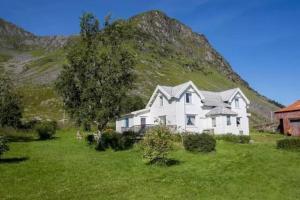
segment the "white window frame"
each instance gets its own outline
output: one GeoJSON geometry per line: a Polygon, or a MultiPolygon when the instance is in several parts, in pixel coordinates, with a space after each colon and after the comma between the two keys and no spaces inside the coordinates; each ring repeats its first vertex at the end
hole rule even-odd
{"type": "Polygon", "coordinates": [[[196,115],[192,114],[187,114],[186,117],[186,126],[190,127],[194,127],[196,124],[196,115]],[[194,120],[193,124],[188,124],[188,119],[189,117],[193,117],[194,119],[194,120]]]}
{"type": "Polygon", "coordinates": [[[186,92],[185,95],[185,103],[188,104],[192,104],[192,93],[190,92],[186,92]],[[189,102],[187,102],[187,97],[189,100],[189,102]]]}
{"type": "Polygon", "coordinates": [[[241,127],[241,119],[243,118],[239,117],[236,117],[236,125],[237,127],[241,127]],[[238,123],[239,120],[239,125],[238,123]]]}
{"type": "Polygon", "coordinates": [[[129,118],[128,117],[124,119],[126,120],[124,120],[125,122],[125,126],[124,124],[125,128],[129,128],[129,118]]]}
{"type": "Polygon", "coordinates": [[[235,108],[240,108],[240,103],[239,98],[235,98],[234,103],[235,101],[235,108]]]}
{"type": "Polygon", "coordinates": [[[163,95],[161,95],[159,96],[160,102],[160,106],[163,107],[164,101],[163,95]]]}
{"type": "Polygon", "coordinates": [[[217,122],[216,117],[212,117],[212,126],[213,128],[217,127],[217,122]]]}
{"type": "Polygon", "coordinates": [[[226,122],[227,126],[231,126],[232,125],[231,121],[231,117],[232,116],[228,115],[226,117],[226,122]]]}
{"type": "Polygon", "coordinates": [[[162,125],[166,125],[167,123],[166,115],[161,115],[163,116],[159,116],[159,123],[162,125]],[[161,119],[165,118],[164,119],[164,120],[161,119]],[[163,122],[165,123],[160,123],[163,122]]]}

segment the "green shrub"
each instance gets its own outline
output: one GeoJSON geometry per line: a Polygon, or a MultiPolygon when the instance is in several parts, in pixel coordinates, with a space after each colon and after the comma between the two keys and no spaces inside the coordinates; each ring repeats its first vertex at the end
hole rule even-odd
{"type": "Polygon", "coordinates": [[[9,146],[7,145],[8,141],[6,138],[7,137],[1,136],[0,137],[0,158],[1,156],[4,152],[5,152],[9,150],[9,146]]]}
{"type": "Polygon", "coordinates": [[[249,143],[251,138],[249,137],[251,136],[241,135],[225,134],[223,135],[216,135],[215,138],[219,140],[222,140],[235,143],[247,144],[249,143]]]}
{"type": "Polygon", "coordinates": [[[183,143],[185,149],[192,152],[210,152],[215,150],[216,145],[216,141],[213,136],[210,135],[205,133],[201,133],[203,134],[188,134],[184,136],[183,143]]]}
{"type": "Polygon", "coordinates": [[[57,123],[54,121],[44,121],[46,122],[41,122],[36,125],[36,130],[39,136],[40,141],[41,140],[45,140],[53,138],[54,134],[55,135],[57,127],[57,123]]]}
{"type": "Polygon", "coordinates": [[[89,145],[93,145],[91,144],[95,143],[95,138],[93,134],[90,134],[86,136],[86,139],[89,145]]]}
{"type": "Polygon", "coordinates": [[[30,119],[32,120],[23,121],[21,122],[18,128],[20,129],[27,130],[34,129],[34,128],[39,122],[39,120],[35,119],[30,119]]]}
{"type": "Polygon", "coordinates": [[[147,131],[142,142],[143,156],[146,161],[151,164],[165,164],[169,161],[167,157],[169,152],[172,148],[172,141],[171,139],[172,135],[169,129],[163,126],[157,126],[147,131]]]}
{"type": "Polygon", "coordinates": [[[118,133],[110,129],[108,130],[107,130],[102,133],[96,146],[96,150],[102,151],[108,149],[106,148],[111,148],[116,151],[120,150],[124,150],[128,149],[132,147],[135,141],[135,133],[131,132],[118,133]]]}
{"type": "Polygon", "coordinates": [[[286,138],[284,139],[278,140],[277,143],[277,148],[282,149],[287,149],[294,150],[292,149],[299,150],[300,150],[300,138],[286,138]]]}

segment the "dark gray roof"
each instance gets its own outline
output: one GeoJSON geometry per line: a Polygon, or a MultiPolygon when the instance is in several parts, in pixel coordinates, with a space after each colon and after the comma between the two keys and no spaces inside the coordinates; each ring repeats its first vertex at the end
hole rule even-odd
{"type": "Polygon", "coordinates": [[[223,115],[232,115],[234,116],[238,114],[233,111],[225,107],[217,107],[213,109],[206,114],[206,116],[210,116],[223,115]]]}

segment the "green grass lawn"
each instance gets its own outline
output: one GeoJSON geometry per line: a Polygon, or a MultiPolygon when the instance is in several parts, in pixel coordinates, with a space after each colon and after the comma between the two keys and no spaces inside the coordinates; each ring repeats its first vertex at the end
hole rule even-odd
{"type": "Polygon", "coordinates": [[[275,149],[275,141],[283,136],[268,134],[264,135],[256,133],[251,137],[255,140],[255,144],[235,144],[222,141],[217,141],[217,152],[208,154],[197,154],[189,153],[180,148],[173,151],[171,157],[180,161],[180,164],[168,167],[151,166],[143,164],[141,152],[136,148],[126,151],[112,152],[114,151],[98,152],[88,146],[85,141],[78,141],[75,137],[75,131],[59,131],[56,139],[45,141],[15,142],[10,144],[11,150],[5,154],[0,162],[0,199],[109,199],[227,199],[273,199],[299,199],[300,195],[300,153],[275,149]]]}

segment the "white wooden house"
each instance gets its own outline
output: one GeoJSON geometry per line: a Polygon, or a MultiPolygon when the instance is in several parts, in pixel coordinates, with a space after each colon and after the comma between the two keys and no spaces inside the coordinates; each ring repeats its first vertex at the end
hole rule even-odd
{"type": "Polygon", "coordinates": [[[250,102],[243,92],[238,88],[227,90],[220,92],[203,91],[198,89],[192,81],[190,81],[173,87],[167,86],[162,86],[158,85],[152,95],[145,109],[134,111],[119,118],[116,122],[116,131],[121,132],[130,130],[138,132],[161,123],[178,132],[195,132],[199,133],[206,132],[212,132],[215,134],[240,134],[249,135],[249,118],[250,114],[246,112],[250,102]]]}

